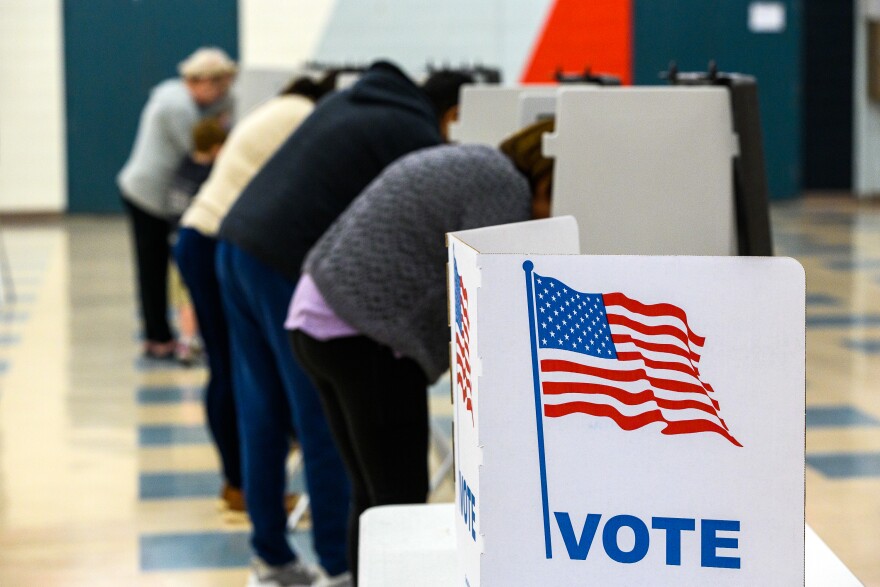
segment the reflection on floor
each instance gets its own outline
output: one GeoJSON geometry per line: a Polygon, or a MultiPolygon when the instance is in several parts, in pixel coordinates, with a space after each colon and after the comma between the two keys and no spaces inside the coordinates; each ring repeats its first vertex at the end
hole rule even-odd
{"type": "MultiPolygon", "coordinates": [[[[4,226],[1,234],[6,260],[0,258],[4,278],[11,275],[16,303],[0,307],[0,585],[134,585],[243,586],[248,555],[246,517],[219,512],[217,460],[208,442],[200,399],[205,370],[140,360],[127,229],[119,217],[73,218],[55,223],[4,226]]],[[[776,253],[796,257],[807,270],[807,521],[867,585],[880,585],[880,537],[880,362],[880,207],[843,200],[810,199],[773,206],[776,253]]],[[[448,434],[450,417],[448,382],[441,382],[430,391],[435,426],[448,434]]],[[[302,526],[290,536],[297,547],[309,554],[308,533],[302,526]]],[[[441,485],[433,499],[448,500],[453,496],[449,480],[441,485]]],[[[291,475],[291,490],[301,487],[301,477],[291,475]]],[[[434,450],[435,470],[443,450],[434,450]]]]}

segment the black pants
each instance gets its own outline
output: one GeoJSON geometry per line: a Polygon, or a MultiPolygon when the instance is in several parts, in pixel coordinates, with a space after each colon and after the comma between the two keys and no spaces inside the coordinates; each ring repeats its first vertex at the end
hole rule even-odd
{"type": "Polygon", "coordinates": [[[428,419],[427,380],[421,368],[411,359],[396,358],[390,349],[362,336],[319,341],[299,331],[293,331],[290,340],[302,366],[312,378],[319,392],[332,433],[345,463],[352,487],[352,505],[349,522],[348,546],[349,566],[356,578],[358,549],[359,517],[366,509],[378,505],[424,503],[428,493],[428,419]]]}
{"type": "Polygon", "coordinates": [[[140,308],[144,324],[144,335],[146,340],[154,342],[167,342],[173,339],[167,317],[168,307],[168,266],[170,258],[169,236],[172,229],[171,223],[165,219],[151,215],[123,198],[123,202],[131,221],[137,269],[138,292],[140,308]]]}

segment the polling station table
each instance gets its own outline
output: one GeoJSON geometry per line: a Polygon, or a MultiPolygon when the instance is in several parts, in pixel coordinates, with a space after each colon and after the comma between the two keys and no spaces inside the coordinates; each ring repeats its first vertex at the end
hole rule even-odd
{"type": "MultiPolygon", "coordinates": [[[[455,504],[384,506],[369,509],[361,518],[360,533],[359,586],[364,587],[409,587],[416,584],[422,587],[450,587],[459,584],[457,569],[455,535],[455,504]]],[[[809,526],[805,526],[806,587],[858,587],[861,583],[809,526]]]]}

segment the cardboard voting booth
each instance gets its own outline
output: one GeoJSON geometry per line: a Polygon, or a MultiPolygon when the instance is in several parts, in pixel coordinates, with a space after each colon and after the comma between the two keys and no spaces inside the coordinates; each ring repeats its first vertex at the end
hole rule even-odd
{"type": "Polygon", "coordinates": [[[456,464],[456,527],[460,585],[489,587],[527,585],[803,585],[804,579],[805,276],[801,265],[788,258],[579,256],[577,222],[565,217],[448,234],[451,346],[456,464]]]}
{"type": "Polygon", "coordinates": [[[521,128],[520,121],[520,96],[525,93],[531,96],[543,95],[554,96],[558,86],[552,85],[545,86],[535,85],[512,87],[505,87],[486,85],[466,85],[461,88],[459,107],[459,120],[450,126],[450,137],[456,143],[475,143],[496,146],[504,139],[521,128]]]}
{"type": "Polygon", "coordinates": [[[739,147],[732,129],[730,98],[726,88],[634,87],[619,88],[565,87],[559,89],[556,132],[544,136],[544,154],[555,159],[553,186],[553,216],[574,215],[580,224],[582,252],[592,254],[727,255],[736,253],[732,163],[739,147]]]}
{"type": "Polygon", "coordinates": [[[294,78],[306,72],[301,68],[251,68],[247,67],[240,70],[232,90],[234,97],[234,110],[235,120],[239,120],[256,107],[277,94],[294,78]]]}
{"type": "Polygon", "coordinates": [[[524,128],[530,125],[549,118],[556,117],[557,99],[556,93],[550,94],[546,92],[532,92],[526,91],[521,94],[519,98],[519,108],[518,110],[519,128],[524,128]]]}

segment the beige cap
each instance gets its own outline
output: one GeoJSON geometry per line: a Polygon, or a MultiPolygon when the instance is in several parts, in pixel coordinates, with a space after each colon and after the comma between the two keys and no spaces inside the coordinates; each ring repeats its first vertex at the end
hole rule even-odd
{"type": "Polygon", "coordinates": [[[186,59],[178,64],[178,71],[182,77],[188,78],[217,77],[234,74],[237,70],[236,65],[222,49],[215,47],[202,47],[197,50],[186,59]]]}

